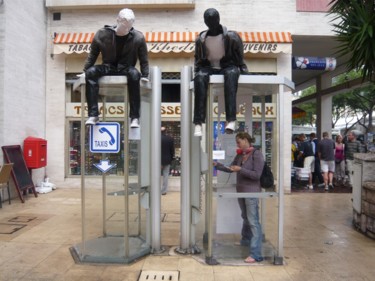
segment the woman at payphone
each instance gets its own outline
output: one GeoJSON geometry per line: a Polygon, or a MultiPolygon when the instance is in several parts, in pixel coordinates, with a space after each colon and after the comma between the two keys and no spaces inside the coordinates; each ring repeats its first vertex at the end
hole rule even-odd
{"type": "MultiPolygon", "coordinates": [[[[214,166],[221,171],[230,173],[235,171],[237,174],[236,191],[240,193],[261,192],[260,179],[264,164],[264,157],[261,151],[255,149],[251,144],[253,143],[253,139],[247,132],[240,132],[236,135],[237,153],[230,166],[226,166],[218,162],[214,162],[214,166]]],[[[241,233],[242,237],[240,243],[243,246],[249,246],[249,256],[243,261],[246,263],[253,263],[263,261],[262,252],[262,229],[259,220],[259,198],[238,198],[239,205],[241,210],[241,216],[243,220],[243,224],[241,233]]]]}

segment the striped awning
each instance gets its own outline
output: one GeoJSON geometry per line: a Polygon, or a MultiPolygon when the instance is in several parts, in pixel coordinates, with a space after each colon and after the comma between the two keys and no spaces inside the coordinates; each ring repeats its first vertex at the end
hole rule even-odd
{"type": "Polygon", "coordinates": [[[91,43],[94,37],[95,33],[58,33],[57,35],[56,33],[54,40],[54,44],[74,44],[72,43],[80,44],[91,43]]]}
{"type": "MultiPolygon", "coordinates": [[[[242,39],[244,44],[244,52],[259,53],[290,53],[292,40],[290,32],[238,32],[242,39]]],[[[169,52],[178,53],[182,52],[189,53],[194,52],[194,42],[199,33],[197,32],[146,32],[144,33],[149,52],[156,53],[171,53],[169,52]]],[[[90,32],[88,33],[56,33],[54,39],[54,54],[59,54],[64,53],[68,54],[89,52],[91,43],[95,34],[90,32]]]]}

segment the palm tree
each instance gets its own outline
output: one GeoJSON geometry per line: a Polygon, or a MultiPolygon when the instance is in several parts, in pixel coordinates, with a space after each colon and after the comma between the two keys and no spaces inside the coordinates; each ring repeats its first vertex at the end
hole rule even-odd
{"type": "Polygon", "coordinates": [[[347,65],[349,69],[363,69],[363,80],[367,79],[371,81],[375,81],[374,75],[375,67],[375,0],[333,0],[328,4],[331,5],[329,12],[329,14],[334,16],[332,23],[339,42],[341,43],[338,49],[338,56],[350,55],[350,58],[347,65]]]}

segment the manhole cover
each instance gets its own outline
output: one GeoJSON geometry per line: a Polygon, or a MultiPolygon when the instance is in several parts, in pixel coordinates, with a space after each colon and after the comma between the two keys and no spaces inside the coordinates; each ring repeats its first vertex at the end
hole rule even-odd
{"type": "Polygon", "coordinates": [[[139,277],[138,281],[178,281],[179,279],[179,271],[141,271],[140,277],[139,277]]]}

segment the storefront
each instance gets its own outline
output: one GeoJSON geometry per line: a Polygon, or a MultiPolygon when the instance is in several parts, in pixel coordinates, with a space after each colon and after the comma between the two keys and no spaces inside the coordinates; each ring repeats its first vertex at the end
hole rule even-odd
{"type": "MultiPolygon", "coordinates": [[[[78,178],[80,174],[80,125],[81,105],[80,95],[72,91],[72,85],[76,79],[76,75],[81,73],[85,58],[90,49],[90,43],[95,33],[55,33],[51,43],[52,61],[50,68],[54,75],[59,77],[56,85],[52,79],[50,90],[57,96],[59,95],[56,91],[65,92],[64,102],[65,106],[64,111],[59,111],[61,118],[63,114],[65,130],[64,141],[60,139],[52,144],[57,146],[49,149],[58,151],[64,146],[64,176],[57,169],[62,163],[57,164],[58,158],[51,160],[49,170],[64,182],[70,179],[78,178]]],[[[194,65],[194,42],[198,32],[144,32],[148,46],[150,66],[158,65],[162,70],[162,103],[161,107],[162,125],[166,127],[169,133],[175,139],[176,153],[177,160],[172,165],[171,175],[179,176],[180,134],[180,70],[185,65],[194,65]]],[[[290,78],[291,50],[291,35],[287,32],[238,32],[243,39],[246,63],[251,73],[256,74],[281,75],[290,78]]],[[[113,98],[106,101],[106,108],[100,108],[106,111],[107,120],[122,123],[124,111],[123,104],[113,98]]],[[[274,139],[278,134],[275,130],[273,124],[276,117],[276,102],[272,96],[266,96],[266,116],[267,126],[274,139]]],[[[260,101],[255,99],[252,105],[253,135],[257,138],[256,131],[261,118],[260,101]]],[[[86,171],[88,175],[95,176],[98,172],[91,168],[91,164],[100,160],[96,154],[86,153],[86,171]]],[[[117,168],[110,172],[114,175],[122,176],[121,165],[124,151],[111,156],[111,162],[118,163],[117,168]]],[[[240,127],[246,116],[241,103],[238,108],[238,119],[240,127]]],[[[137,162],[130,163],[130,173],[136,173],[137,162]]],[[[51,98],[49,102],[47,97],[48,107],[57,102],[51,98]]],[[[56,155],[61,157],[61,150],[56,155]]]]}

